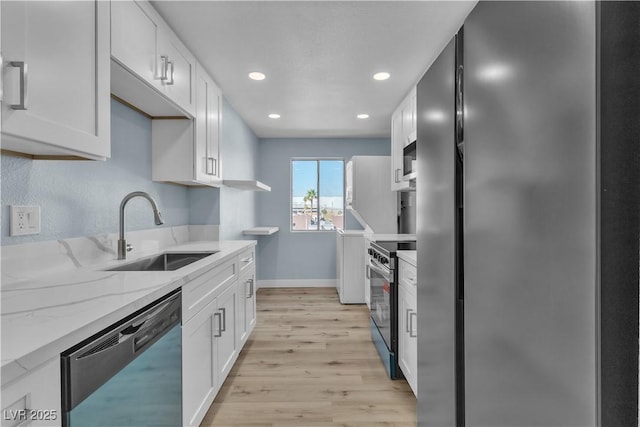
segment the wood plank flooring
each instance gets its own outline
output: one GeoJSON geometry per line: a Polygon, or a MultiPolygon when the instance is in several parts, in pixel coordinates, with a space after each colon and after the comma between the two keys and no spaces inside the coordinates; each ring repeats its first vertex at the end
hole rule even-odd
{"type": "Polygon", "coordinates": [[[255,427],[388,426],[416,427],[416,400],[405,380],[392,381],[388,378],[370,337],[369,314],[366,305],[340,305],[335,288],[282,288],[278,289],[260,289],[257,294],[257,325],[206,416],[201,426],[251,426],[255,427]]]}

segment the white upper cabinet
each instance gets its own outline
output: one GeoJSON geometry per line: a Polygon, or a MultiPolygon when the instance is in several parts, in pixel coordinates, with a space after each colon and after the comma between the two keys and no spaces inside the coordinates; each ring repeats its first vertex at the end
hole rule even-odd
{"type": "Polygon", "coordinates": [[[417,101],[416,88],[414,87],[395,110],[392,116],[391,155],[392,159],[391,182],[391,187],[393,191],[412,190],[411,183],[407,180],[402,177],[409,172],[405,171],[404,160],[404,148],[416,140],[417,134],[417,101]]]}
{"type": "Polygon", "coordinates": [[[158,67],[159,60],[158,47],[158,39],[160,31],[157,22],[135,1],[112,1],[111,6],[111,56],[137,76],[151,85],[160,88],[160,78],[158,67]]]}
{"type": "Polygon", "coordinates": [[[32,155],[36,158],[52,156],[104,160],[110,156],[110,75],[109,58],[110,10],[108,2],[100,1],[37,2],[25,1],[5,2],[1,3],[2,76],[4,91],[2,106],[2,149],[32,155]]]}
{"type": "Polygon", "coordinates": [[[220,154],[221,91],[215,83],[198,64],[195,80],[196,93],[195,98],[195,118],[191,120],[152,120],[152,179],[156,181],[173,182],[185,185],[196,186],[218,186],[222,185],[220,154]]]}
{"type": "Polygon", "coordinates": [[[196,180],[208,184],[218,184],[221,178],[220,167],[220,131],[222,94],[219,88],[198,63],[196,69],[196,90],[195,149],[196,153],[195,166],[196,180]]]}
{"type": "Polygon", "coordinates": [[[196,61],[194,56],[187,50],[174,33],[167,28],[160,33],[159,43],[159,47],[161,59],[160,67],[161,75],[161,83],[164,89],[166,96],[177,104],[191,115],[195,115],[195,89],[194,85],[196,61]]]}
{"type": "Polygon", "coordinates": [[[112,68],[112,91],[116,96],[153,117],[161,117],[183,115],[190,117],[195,116],[195,58],[148,2],[140,1],[113,1],[111,4],[112,18],[111,56],[118,65],[112,68]]]}

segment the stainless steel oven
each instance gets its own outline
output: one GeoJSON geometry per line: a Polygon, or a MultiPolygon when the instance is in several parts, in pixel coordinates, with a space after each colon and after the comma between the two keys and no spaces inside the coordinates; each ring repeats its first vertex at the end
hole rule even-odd
{"type": "Polygon", "coordinates": [[[397,263],[396,250],[401,249],[415,249],[415,241],[407,242],[392,241],[388,242],[377,242],[371,242],[368,252],[367,277],[369,281],[370,293],[371,332],[372,338],[387,372],[392,379],[403,378],[397,359],[398,353],[398,315],[397,263]]]}

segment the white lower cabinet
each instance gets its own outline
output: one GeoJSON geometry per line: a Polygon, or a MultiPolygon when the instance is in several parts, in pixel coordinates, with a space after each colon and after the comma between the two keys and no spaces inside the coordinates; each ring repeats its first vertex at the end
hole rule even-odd
{"type": "Polygon", "coordinates": [[[218,335],[217,308],[217,301],[214,299],[182,327],[182,352],[183,424],[189,426],[199,424],[213,401],[220,385],[217,370],[217,349],[214,335],[218,335]]]}
{"type": "Polygon", "coordinates": [[[246,342],[256,323],[256,310],[255,287],[256,280],[255,277],[255,267],[253,266],[242,272],[238,287],[239,308],[238,323],[238,339],[241,345],[246,342]]]}
{"type": "Polygon", "coordinates": [[[414,393],[417,397],[418,392],[417,385],[417,314],[416,271],[416,267],[409,264],[400,259],[399,266],[398,336],[399,352],[399,365],[406,379],[414,393]]]}
{"type": "Polygon", "coordinates": [[[60,390],[61,386],[60,359],[56,356],[28,374],[2,387],[2,426],[60,426],[62,422],[60,390]]]}
{"type": "Polygon", "coordinates": [[[230,371],[238,355],[238,350],[236,329],[238,326],[236,323],[236,314],[238,303],[237,283],[236,283],[225,290],[217,299],[217,305],[218,325],[215,344],[217,351],[217,372],[222,383],[230,371]]]}
{"type": "Polygon", "coordinates": [[[208,410],[223,382],[233,366],[238,354],[236,330],[237,282],[234,282],[210,302],[199,312],[183,325],[182,334],[182,365],[183,387],[183,425],[199,425],[208,410]]]}
{"type": "Polygon", "coordinates": [[[250,279],[255,281],[255,265],[249,265],[241,267],[246,252],[219,265],[210,271],[183,286],[182,364],[183,410],[183,425],[188,426],[196,426],[200,424],[233,366],[243,345],[255,325],[255,297],[253,293],[254,286],[250,283],[250,279]]]}

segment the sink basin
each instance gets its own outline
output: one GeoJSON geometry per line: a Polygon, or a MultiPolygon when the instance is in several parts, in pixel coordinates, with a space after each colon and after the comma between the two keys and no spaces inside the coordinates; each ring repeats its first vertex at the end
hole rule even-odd
{"type": "Polygon", "coordinates": [[[106,271],[173,271],[186,266],[192,263],[211,255],[217,253],[217,251],[211,252],[196,252],[192,253],[180,252],[168,252],[150,257],[109,269],[106,271]]]}

